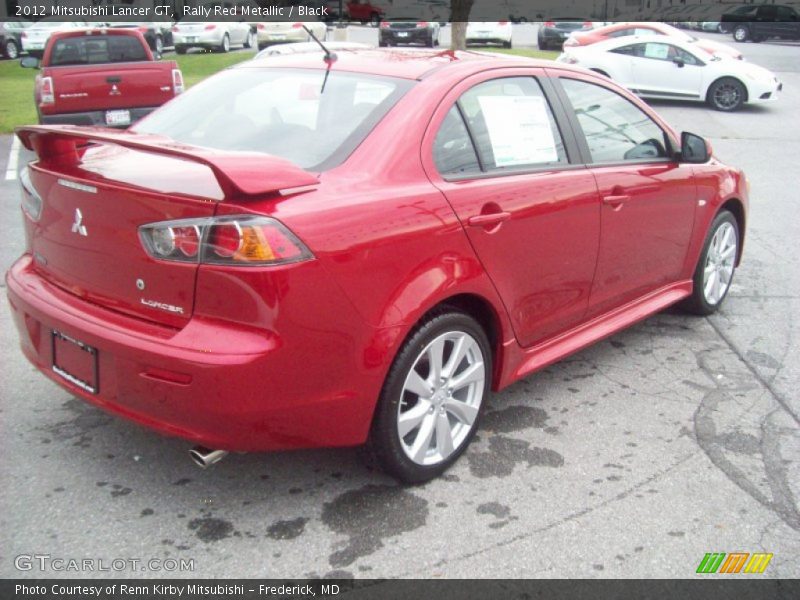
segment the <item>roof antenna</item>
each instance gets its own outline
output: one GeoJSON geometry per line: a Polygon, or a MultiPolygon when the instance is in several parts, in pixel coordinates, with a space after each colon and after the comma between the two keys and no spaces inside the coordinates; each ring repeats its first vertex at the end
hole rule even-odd
{"type": "Polygon", "coordinates": [[[329,50],[314,34],[303,22],[302,27],[315,42],[321,47],[325,54],[323,61],[324,60],[327,66],[320,92],[321,95],[324,91],[328,78],[332,64],[338,59],[337,55],[329,50]]]}

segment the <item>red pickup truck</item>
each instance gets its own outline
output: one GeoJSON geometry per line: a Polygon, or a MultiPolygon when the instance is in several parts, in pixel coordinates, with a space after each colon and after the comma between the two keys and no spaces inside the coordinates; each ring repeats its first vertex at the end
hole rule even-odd
{"type": "Polygon", "coordinates": [[[48,40],[41,61],[31,56],[21,59],[22,67],[42,68],[35,81],[34,98],[40,123],[126,127],[183,91],[184,87],[182,74],[174,61],[157,61],[139,30],[115,29],[86,29],[53,33],[48,40]]]}

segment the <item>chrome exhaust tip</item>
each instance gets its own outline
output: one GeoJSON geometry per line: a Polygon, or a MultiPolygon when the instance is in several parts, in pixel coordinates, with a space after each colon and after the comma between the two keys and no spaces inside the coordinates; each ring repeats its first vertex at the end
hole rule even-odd
{"type": "Polygon", "coordinates": [[[207,468],[223,459],[228,453],[228,451],[220,450],[213,450],[200,446],[196,446],[189,450],[189,454],[194,463],[203,469],[207,468]]]}

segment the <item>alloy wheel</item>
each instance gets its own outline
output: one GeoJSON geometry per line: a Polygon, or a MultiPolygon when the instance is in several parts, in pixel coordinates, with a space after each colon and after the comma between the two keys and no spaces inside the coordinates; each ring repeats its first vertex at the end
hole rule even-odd
{"type": "Polygon", "coordinates": [[[741,102],[741,91],[738,86],[737,86],[732,83],[722,83],[714,89],[713,96],[714,102],[716,106],[724,110],[728,110],[737,107],[741,102]]]}
{"type": "Polygon", "coordinates": [[[480,409],[487,377],[485,360],[480,345],[471,335],[462,331],[450,331],[437,337],[420,352],[407,376],[401,393],[402,397],[398,405],[397,428],[403,451],[416,464],[429,466],[441,463],[461,447],[474,427],[480,409]]]}
{"type": "Polygon", "coordinates": [[[703,285],[704,297],[707,303],[713,306],[719,303],[724,297],[730,285],[734,269],[738,243],[737,234],[732,224],[728,222],[723,222],[714,234],[709,247],[703,277],[703,285]]]}

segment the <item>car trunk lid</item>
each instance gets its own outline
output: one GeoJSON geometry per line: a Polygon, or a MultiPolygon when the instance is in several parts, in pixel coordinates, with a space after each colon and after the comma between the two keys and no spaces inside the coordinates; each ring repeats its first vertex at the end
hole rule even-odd
{"type": "Polygon", "coordinates": [[[158,137],[114,132],[100,129],[65,127],[29,127],[17,131],[25,146],[36,151],[40,159],[29,167],[30,184],[42,200],[41,217],[29,228],[30,248],[37,269],[45,278],[76,295],[101,306],[169,326],[182,327],[192,315],[198,263],[157,260],[148,254],[139,237],[140,225],[178,219],[212,217],[219,201],[225,199],[244,201],[253,196],[247,192],[266,194],[317,182],[316,177],[287,162],[265,155],[255,156],[238,153],[219,153],[182,145],[158,137]],[[257,171],[265,176],[258,184],[245,182],[245,178],[257,171]]]}

